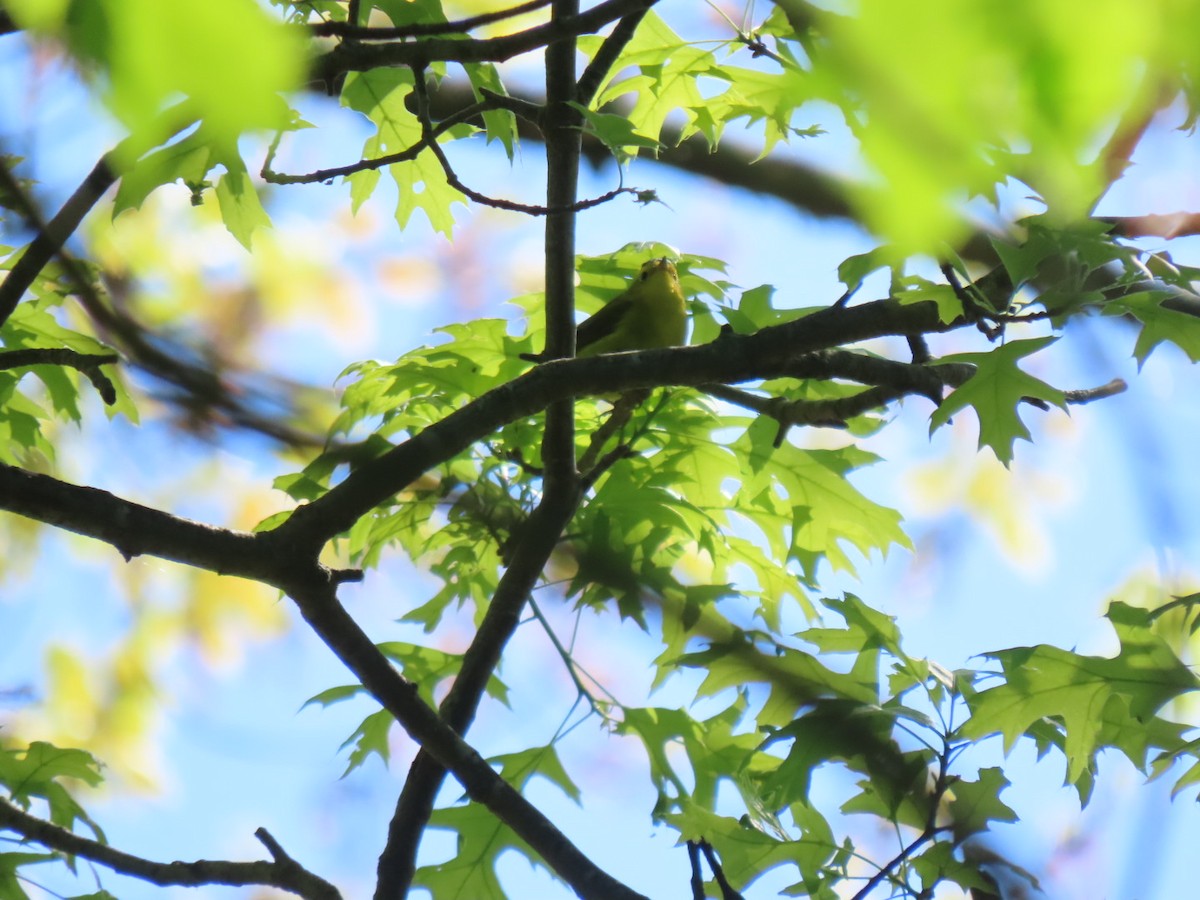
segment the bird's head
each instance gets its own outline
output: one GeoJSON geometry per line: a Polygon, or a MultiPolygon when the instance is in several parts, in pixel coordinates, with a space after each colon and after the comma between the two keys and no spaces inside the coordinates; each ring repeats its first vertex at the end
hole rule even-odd
{"type": "Polygon", "coordinates": [[[642,265],[637,277],[637,283],[649,282],[654,279],[660,279],[669,284],[678,285],[678,276],[676,266],[672,261],[665,257],[660,257],[646,262],[642,265]]]}

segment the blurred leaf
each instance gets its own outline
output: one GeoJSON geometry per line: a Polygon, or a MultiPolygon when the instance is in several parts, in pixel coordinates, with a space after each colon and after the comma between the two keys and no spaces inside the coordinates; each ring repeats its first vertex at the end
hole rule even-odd
{"type": "Polygon", "coordinates": [[[112,109],[129,129],[151,146],[166,137],[157,118],[166,101],[180,95],[189,98],[219,144],[229,147],[248,130],[284,127],[288,114],[279,94],[297,87],[303,78],[305,54],[299,33],[269,18],[253,0],[182,0],[164,5],[153,0],[100,0],[76,18],[68,18],[68,36],[78,53],[102,66],[108,74],[107,97],[112,109]]]}

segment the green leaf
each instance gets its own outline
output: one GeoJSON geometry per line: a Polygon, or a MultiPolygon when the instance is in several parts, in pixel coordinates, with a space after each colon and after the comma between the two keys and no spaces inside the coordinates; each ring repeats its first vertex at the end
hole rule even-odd
{"type": "Polygon", "coordinates": [[[1152,92],[1141,91],[1132,72],[1187,69],[1192,53],[1171,36],[1198,23],[1193,11],[1181,19],[1169,4],[1144,8],[1112,2],[1089,10],[1088,30],[1096,42],[1080,46],[1078,10],[1070,4],[1049,6],[1034,0],[987,6],[964,18],[955,0],[906,4],[872,0],[855,7],[854,15],[815,13],[819,37],[805,46],[812,58],[811,89],[841,108],[859,140],[872,177],[859,198],[870,229],[910,251],[936,252],[942,242],[957,244],[970,228],[967,197],[991,194],[1015,169],[1060,222],[1084,218],[1106,181],[1102,164],[1084,165],[1079,160],[1094,160],[1097,143],[1116,120],[1148,115],[1154,102],[1152,92]]]}
{"type": "Polygon", "coordinates": [[[394,718],[387,710],[381,709],[367,716],[360,724],[353,734],[342,743],[340,750],[354,745],[350,754],[347,767],[341,777],[345,778],[350,772],[364,764],[371,755],[377,755],[386,765],[390,759],[390,746],[388,737],[394,718]]]}
{"type": "Polygon", "coordinates": [[[972,716],[960,729],[963,736],[974,740],[996,732],[1003,735],[1006,752],[1047,717],[1061,723],[1064,735],[1063,750],[1068,762],[1068,782],[1076,782],[1093,763],[1097,753],[1107,745],[1121,750],[1137,765],[1144,767],[1149,728],[1159,708],[1175,697],[1197,688],[1197,679],[1163,640],[1151,631],[1148,611],[1115,602],[1107,614],[1120,642],[1120,652],[1113,658],[1085,656],[1045,645],[1012,649],[985,654],[1001,663],[1006,682],[968,698],[972,716]]]}
{"type": "MultiPolygon", "coordinates": [[[[418,686],[419,695],[431,706],[436,706],[435,691],[442,682],[457,675],[462,665],[462,655],[449,653],[432,648],[406,642],[392,641],[377,645],[380,651],[390,660],[398,664],[405,677],[418,686]]],[[[486,691],[488,695],[507,704],[507,687],[499,677],[492,673],[487,682],[486,691]]]]}
{"type": "Polygon", "coordinates": [[[301,708],[305,708],[311,705],[318,705],[325,707],[365,693],[365,688],[359,684],[332,687],[317,694],[305,701],[301,708]]]}
{"type": "Polygon", "coordinates": [[[93,787],[103,782],[99,762],[89,753],[80,749],[58,747],[46,742],[35,742],[22,749],[0,749],[0,783],[8,789],[11,801],[27,810],[35,797],[46,801],[51,823],[72,831],[77,821],[85,823],[99,840],[105,841],[103,832],[61,783],[60,779],[74,779],[93,787]]]}
{"type": "MultiPolygon", "coordinates": [[[[406,99],[413,89],[413,73],[405,68],[380,68],[348,75],[342,94],[343,103],[367,116],[377,126],[377,133],[366,141],[363,152],[364,158],[376,158],[409,149],[420,141],[422,134],[420,122],[406,106],[406,99]]],[[[448,184],[445,173],[432,151],[424,150],[415,159],[396,163],[388,167],[399,190],[396,218],[401,229],[407,225],[413,212],[419,209],[424,212],[435,231],[450,235],[453,226],[452,203],[464,201],[462,195],[448,184]]],[[[348,178],[354,187],[355,208],[369,195],[379,177],[377,169],[355,173],[348,178]]]]}
{"type": "Polygon", "coordinates": [[[80,749],[60,748],[46,742],[37,741],[22,749],[0,749],[0,783],[6,786],[14,802],[27,808],[32,797],[46,797],[47,790],[59,778],[75,779],[94,787],[103,782],[99,763],[92,754],[80,749]]]}
{"type": "Polygon", "coordinates": [[[131,131],[152,145],[163,138],[158,116],[166,101],[180,95],[189,98],[219,144],[231,147],[242,134],[253,129],[285,127],[288,112],[279,95],[300,86],[307,65],[301,32],[271,19],[253,0],[183,0],[166,4],[151,0],[100,0],[91,16],[80,17],[69,31],[74,48],[107,68],[110,79],[108,98],[112,109],[131,131]]]}
{"type": "Polygon", "coordinates": [[[1063,392],[1023,372],[1017,365],[1019,360],[1043,349],[1056,341],[1056,336],[1036,339],[1009,342],[989,352],[957,354],[939,359],[936,363],[966,363],[976,365],[975,374],[943,401],[931,418],[931,431],[947,423],[954,414],[969,405],[975,408],[980,425],[979,446],[991,448],[1005,466],[1013,459],[1013,444],[1018,439],[1030,440],[1030,434],[1017,412],[1019,405],[1028,397],[1066,409],[1066,400],[1063,392]]]}
{"type": "MultiPolygon", "coordinates": [[[[787,756],[763,786],[776,804],[808,803],[812,774],[819,766],[832,762],[841,762],[853,770],[870,774],[876,794],[886,793],[891,798],[903,797],[920,780],[922,788],[929,760],[920,756],[906,757],[892,738],[896,717],[894,713],[864,700],[826,697],[811,702],[806,710],[787,725],[774,731],[763,748],[790,740],[787,756]]],[[[884,807],[872,810],[888,819],[896,813],[894,798],[884,807]]]]}
{"type": "Polygon", "coordinates": [[[216,192],[223,220],[229,231],[246,249],[250,251],[253,233],[256,228],[270,226],[270,220],[262,205],[253,182],[240,157],[235,155],[223,159],[227,171],[217,183],[216,192]]]}
{"type": "Polygon", "coordinates": [[[772,694],[757,718],[761,724],[777,724],[790,721],[798,709],[821,698],[836,697],[848,698],[860,704],[872,704],[878,701],[875,671],[866,673],[866,679],[833,671],[823,664],[818,657],[799,650],[770,645],[766,653],[753,643],[748,632],[736,632],[725,641],[712,643],[706,650],[686,654],[677,661],[680,666],[704,669],[708,673],[697,691],[699,697],[713,696],[724,690],[752,684],[767,684],[772,694]]]}
{"type": "Polygon", "coordinates": [[[932,753],[926,750],[904,752],[882,745],[876,745],[860,756],[848,758],[845,763],[852,769],[866,772],[870,777],[857,781],[860,793],[846,801],[840,809],[845,813],[869,814],[890,822],[918,829],[924,828],[929,820],[935,800],[930,790],[932,768],[935,763],[932,753]]]}
{"type": "Polygon", "coordinates": [[[923,302],[932,302],[938,307],[938,319],[943,323],[951,323],[963,316],[963,302],[951,286],[942,284],[934,284],[921,279],[915,279],[921,283],[900,291],[893,293],[893,297],[903,304],[913,304],[923,302]]]}
{"type": "Polygon", "coordinates": [[[23,29],[35,31],[54,31],[61,27],[71,5],[71,0],[6,0],[5,9],[23,29]]]}
{"type": "MultiPolygon", "coordinates": [[[[613,84],[607,78],[593,103],[599,109],[617,98],[631,93],[635,95],[634,108],[627,114],[631,125],[638,133],[653,137],[660,135],[667,116],[678,110],[686,110],[688,118],[681,137],[694,133],[702,122],[698,118],[705,110],[705,100],[697,82],[701,76],[719,74],[720,68],[711,52],[694,47],[669,28],[653,10],[645,15],[634,36],[611,69],[609,78],[632,67],[638,72],[613,84]]],[[[580,39],[580,48],[590,54],[599,48],[601,42],[594,38],[580,39]]],[[[706,131],[714,142],[717,135],[710,126],[706,131]]]]}
{"type": "Polygon", "coordinates": [[[435,897],[454,897],[475,900],[508,900],[496,875],[496,865],[501,854],[508,850],[515,851],[532,863],[542,866],[540,858],[528,845],[497,819],[494,813],[477,802],[465,805],[435,810],[430,820],[430,828],[451,830],[457,834],[457,845],[453,857],[445,863],[418,867],[413,880],[413,887],[426,889],[435,897]]]}
{"type": "MultiPolygon", "coordinates": [[[[515,114],[508,110],[492,108],[485,111],[482,115],[488,143],[498,140],[504,147],[509,160],[513,160],[518,139],[518,132],[515,114]]],[[[483,90],[502,96],[509,96],[495,66],[491,64],[465,64],[464,68],[472,86],[476,99],[483,100],[483,90]]]]}
{"type": "MultiPolygon", "coordinates": [[[[769,72],[727,65],[708,69],[707,75],[727,80],[729,86],[726,91],[706,101],[702,108],[703,114],[715,120],[709,143],[714,143],[724,126],[744,117],[751,124],[763,122],[763,143],[758,159],[765,157],[780,140],[787,141],[792,135],[815,136],[821,130],[810,128],[802,131],[793,127],[792,120],[797,109],[813,97],[806,75],[798,66],[785,66],[779,71],[769,72]]],[[[700,118],[701,110],[693,110],[693,114],[700,118]]]]}
{"type": "Polygon", "coordinates": [[[509,783],[521,791],[534,776],[541,776],[562,790],[567,796],[578,804],[582,804],[582,792],[567,773],[554,746],[544,746],[490,757],[489,762],[500,767],[500,775],[509,783]]]}
{"type": "MultiPolygon", "coordinates": [[[[909,540],[900,527],[901,516],[897,512],[874,503],[853,487],[847,477],[852,470],[877,461],[875,456],[855,447],[833,450],[804,450],[788,443],[774,448],[775,424],[764,418],[757,420],[733,447],[749,467],[737,502],[744,507],[752,507],[751,515],[764,525],[772,521],[771,531],[782,537],[785,529],[790,530],[790,545],[786,555],[799,561],[807,578],[814,579],[817,562],[826,557],[835,569],[854,572],[854,564],[844,549],[847,544],[867,556],[874,550],[885,554],[893,546],[909,547],[909,540]]],[[[774,541],[777,536],[768,532],[768,539],[774,541]]]]}
{"type": "Polygon", "coordinates": [[[1159,344],[1169,342],[1180,348],[1192,362],[1200,361],[1200,325],[1194,315],[1165,307],[1163,303],[1175,296],[1172,292],[1160,290],[1132,293],[1106,306],[1105,315],[1131,315],[1143,326],[1138,334],[1133,353],[1140,367],[1159,344]]]}
{"type": "Polygon", "coordinates": [[[28,900],[28,895],[24,889],[25,878],[19,873],[19,869],[24,866],[56,861],[60,858],[56,854],[48,853],[14,852],[0,853],[0,896],[6,900],[28,900]]]}
{"type": "Polygon", "coordinates": [[[835,849],[823,841],[805,839],[785,841],[774,838],[733,818],[717,815],[695,804],[687,803],[681,812],[665,815],[665,820],[679,831],[684,840],[708,842],[717,852],[725,876],[735,889],[741,891],[762,875],[780,865],[794,865],[802,873],[814,873],[829,859],[835,849]]]}
{"type": "Polygon", "coordinates": [[[625,116],[594,111],[573,102],[569,105],[574,107],[583,115],[589,132],[601,141],[621,164],[636,156],[639,149],[648,149],[657,152],[661,145],[656,138],[638,132],[633,123],[625,116]]]}
{"type": "Polygon", "coordinates": [[[211,134],[202,128],[167,146],[153,151],[130,165],[122,172],[113,206],[113,217],[128,209],[139,209],[149,194],[157,187],[178,181],[199,186],[215,163],[211,134]]]}
{"type": "Polygon", "coordinates": [[[949,796],[948,809],[952,819],[955,838],[960,840],[970,835],[987,830],[992,822],[1018,822],[1018,815],[998,798],[1010,783],[998,767],[980,769],[978,781],[954,779],[949,796]]]}
{"type": "Polygon", "coordinates": [[[867,277],[880,269],[892,267],[896,262],[897,251],[893,247],[882,246],[873,248],[865,253],[849,256],[838,265],[838,280],[846,286],[848,291],[856,291],[867,277]]]}
{"type": "Polygon", "coordinates": [[[997,867],[1014,870],[1014,874],[1024,877],[1036,888],[1037,881],[1031,875],[1004,861],[995,854],[985,851],[981,853],[975,851],[976,844],[968,843],[962,852],[965,860],[958,860],[954,844],[944,841],[931,843],[923,852],[911,858],[912,869],[921,880],[921,885],[928,888],[947,882],[957,885],[972,896],[984,898],[999,896],[997,882],[988,872],[988,868],[997,867]]]}

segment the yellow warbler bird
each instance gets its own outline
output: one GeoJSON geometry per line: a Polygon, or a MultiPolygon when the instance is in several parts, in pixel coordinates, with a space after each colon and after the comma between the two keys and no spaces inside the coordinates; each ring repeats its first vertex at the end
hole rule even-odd
{"type": "MultiPolygon", "coordinates": [[[[677,346],[685,342],[687,325],[686,306],[675,265],[665,257],[644,262],[632,285],[576,327],[576,356],[591,357],[599,354],[677,346]]],[[[544,354],[522,354],[523,359],[541,363],[546,358],[544,354]]]]}

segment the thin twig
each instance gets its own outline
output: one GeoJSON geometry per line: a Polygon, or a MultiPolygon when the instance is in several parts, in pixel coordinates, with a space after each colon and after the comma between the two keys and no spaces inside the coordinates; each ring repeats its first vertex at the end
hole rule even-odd
{"type": "Polygon", "coordinates": [[[636,406],[649,395],[649,391],[642,390],[622,394],[603,423],[592,433],[588,446],[577,462],[577,466],[589,486],[599,477],[598,472],[594,477],[590,471],[595,466],[601,450],[608,440],[628,423],[636,406]]]}
{"type": "Polygon", "coordinates": [[[879,883],[892,878],[892,873],[914,855],[918,849],[933,840],[940,834],[953,831],[952,826],[938,826],[937,819],[942,800],[949,788],[950,780],[949,768],[953,752],[948,730],[943,735],[943,744],[938,759],[938,770],[928,797],[929,808],[924,829],[918,836],[906,845],[871,877],[858,892],[854,894],[852,900],[865,900],[879,883]]]}
{"type": "Polygon", "coordinates": [[[422,71],[416,70],[414,82],[414,93],[417,99],[417,113],[422,129],[421,143],[432,152],[443,170],[448,185],[479,204],[494,208],[523,213],[533,216],[550,216],[576,213],[608,202],[623,193],[638,195],[637,189],[622,186],[591,199],[564,204],[540,206],[520,203],[483,194],[469,187],[458,177],[441,146],[433,136],[433,127],[428,114],[429,99],[422,71]]]}
{"type": "MultiPolygon", "coordinates": [[[[601,703],[592,694],[585,685],[577,670],[577,664],[567,649],[561,642],[548,621],[532,597],[528,601],[531,610],[535,618],[539,623],[562,661],[569,677],[575,686],[579,697],[586,700],[591,710],[605,720],[610,722],[611,718],[602,708],[601,703]]],[[[615,703],[616,699],[609,694],[610,699],[615,703]]],[[[598,685],[603,690],[608,693],[602,686],[598,685]]]]}
{"type": "Polygon", "coordinates": [[[502,62],[524,53],[566,42],[573,42],[578,35],[592,33],[638,9],[651,7],[659,0],[604,0],[584,12],[565,16],[553,16],[549,22],[518,32],[485,39],[464,39],[456,37],[434,37],[419,41],[343,42],[314,60],[312,70],[314,80],[327,83],[341,73],[396,66],[425,67],[436,61],[465,63],[476,62],[502,62]]]}
{"type": "Polygon", "coordinates": [[[401,151],[341,166],[322,169],[299,175],[288,175],[276,172],[270,168],[276,152],[278,139],[270,147],[260,173],[266,182],[282,185],[319,183],[327,183],[338,177],[347,177],[358,172],[378,169],[391,165],[414,160],[443,134],[455,126],[493,107],[493,105],[485,102],[479,102],[457,112],[428,130],[423,129],[423,134],[417,142],[401,151]]]}
{"type": "Polygon", "coordinates": [[[1073,405],[1083,405],[1100,399],[1104,399],[1121,393],[1127,390],[1128,384],[1122,379],[1116,378],[1105,384],[1094,388],[1070,390],[1065,392],[1066,403],[1073,405]]]}

